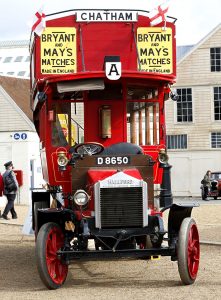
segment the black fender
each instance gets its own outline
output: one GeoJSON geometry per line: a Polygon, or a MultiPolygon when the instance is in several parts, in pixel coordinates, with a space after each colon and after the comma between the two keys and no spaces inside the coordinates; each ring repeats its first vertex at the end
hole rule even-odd
{"type": "Polygon", "coordinates": [[[35,217],[36,213],[35,212],[35,203],[37,203],[42,204],[38,207],[42,206],[41,207],[49,208],[50,206],[50,192],[45,190],[43,191],[32,191],[32,228],[34,231],[37,224],[34,223],[36,222],[35,217]]]}
{"type": "Polygon", "coordinates": [[[184,219],[191,216],[192,210],[195,207],[199,207],[199,203],[187,203],[185,204],[173,204],[170,206],[166,207],[161,210],[162,212],[166,210],[167,209],[169,209],[168,224],[168,235],[169,243],[170,245],[175,238],[178,237],[178,236],[181,224],[184,219]]]}
{"type": "Polygon", "coordinates": [[[76,216],[74,212],[72,210],[64,208],[43,208],[45,209],[40,209],[38,210],[37,219],[37,231],[39,231],[40,227],[46,223],[51,222],[55,223],[59,225],[64,232],[65,228],[65,222],[67,221],[71,221],[75,223],[76,223],[76,216]]]}

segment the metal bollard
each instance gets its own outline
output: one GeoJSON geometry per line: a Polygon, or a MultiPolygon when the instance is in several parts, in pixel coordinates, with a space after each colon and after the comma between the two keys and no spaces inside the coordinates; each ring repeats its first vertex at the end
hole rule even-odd
{"type": "Polygon", "coordinates": [[[173,167],[167,163],[166,164],[162,164],[163,172],[163,177],[161,186],[161,190],[159,198],[160,200],[160,207],[165,207],[170,206],[173,202],[173,198],[171,188],[171,174],[170,169],[173,167]]]}

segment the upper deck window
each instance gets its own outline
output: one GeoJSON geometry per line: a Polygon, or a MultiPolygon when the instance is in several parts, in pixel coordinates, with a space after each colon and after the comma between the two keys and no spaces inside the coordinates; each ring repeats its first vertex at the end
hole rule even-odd
{"type": "Polygon", "coordinates": [[[218,48],[210,48],[210,56],[211,68],[211,72],[220,72],[221,70],[221,48],[216,47],[218,48]]]}

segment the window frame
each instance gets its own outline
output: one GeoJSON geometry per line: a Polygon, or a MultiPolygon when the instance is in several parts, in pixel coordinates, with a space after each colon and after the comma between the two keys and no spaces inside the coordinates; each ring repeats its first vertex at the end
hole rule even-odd
{"type": "Polygon", "coordinates": [[[211,47],[210,50],[210,71],[213,72],[221,72],[221,47],[211,47]],[[219,57],[219,58],[217,57],[218,55],[219,57]],[[213,56],[215,57],[212,57],[213,56]]]}
{"type": "Polygon", "coordinates": [[[24,57],[25,56],[19,55],[15,57],[14,61],[15,63],[19,63],[22,62],[22,61],[24,57]]]}
{"type": "MultiPolygon", "coordinates": [[[[221,147],[221,131],[212,131],[210,135],[210,143],[211,149],[219,149],[220,151],[221,147]],[[219,141],[220,146],[219,147],[215,146],[217,147],[213,147],[213,143],[212,136],[214,134],[219,135],[220,143],[219,141]]],[[[216,146],[218,144],[217,141],[217,137],[216,140],[216,146]]]]}
{"type": "Polygon", "coordinates": [[[213,86],[213,119],[216,123],[217,122],[221,121],[221,86],[213,86]],[[217,105],[219,111],[220,112],[216,113],[216,109],[215,105],[217,101],[218,105],[218,107],[217,105]],[[219,119],[216,119],[216,114],[220,115],[219,116],[219,119]],[[215,89],[218,89],[218,93],[215,93],[215,89]],[[217,99],[215,99],[215,94],[217,94],[217,99]]]}
{"type": "MultiPolygon", "coordinates": [[[[186,90],[190,89],[191,91],[191,102],[186,101],[180,102],[179,101],[179,100],[175,102],[175,108],[176,106],[175,113],[175,123],[178,124],[193,124],[194,122],[194,110],[193,95],[193,91],[192,87],[177,87],[176,89],[178,94],[178,90],[186,90]],[[192,119],[190,122],[189,120],[185,121],[183,119],[183,115],[181,115],[182,119],[182,121],[178,121],[178,104],[181,103],[191,103],[192,105],[192,107],[190,108],[187,107],[187,108],[182,107],[181,110],[183,114],[183,109],[191,110],[192,119]]],[[[188,119],[188,115],[187,113],[187,117],[188,119]]],[[[188,96],[187,92],[186,95],[188,96]]],[[[182,98],[182,93],[181,96],[182,98]]],[[[179,96],[180,98],[180,95],[179,96]]]]}
{"type": "Polygon", "coordinates": [[[8,56],[6,57],[5,57],[2,63],[11,63],[13,59],[13,57],[12,56],[8,56]]]}
{"type": "Polygon", "coordinates": [[[166,137],[166,146],[168,150],[182,150],[180,151],[184,150],[188,150],[188,135],[186,134],[167,134],[166,137]],[[169,147],[168,142],[169,137],[172,138],[172,137],[177,138],[177,140],[175,141],[173,141],[173,143],[178,145],[178,147],[177,148],[173,147],[174,148],[169,147]],[[181,146],[182,143],[181,138],[183,137],[187,140],[183,141],[183,144],[186,144],[186,147],[181,147],[182,145],[181,146]],[[180,147],[179,147],[178,143],[179,144],[181,145],[180,147]],[[180,142],[178,139],[180,137],[180,142]]]}

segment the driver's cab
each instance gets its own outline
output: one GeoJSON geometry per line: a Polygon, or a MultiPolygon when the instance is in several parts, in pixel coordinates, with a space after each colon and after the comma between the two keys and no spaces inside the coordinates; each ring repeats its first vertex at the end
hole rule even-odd
{"type": "MultiPolygon", "coordinates": [[[[42,147],[41,152],[44,176],[45,180],[55,185],[62,184],[68,192],[71,188],[71,164],[61,170],[58,165],[58,161],[65,161],[64,155],[71,159],[74,153],[84,151],[83,155],[92,155],[99,154],[104,155],[127,154],[142,154],[149,155],[153,161],[157,161],[160,149],[165,149],[164,110],[164,84],[160,85],[158,81],[151,80],[121,79],[116,82],[101,78],[94,78],[77,80],[56,81],[51,84],[52,93],[47,104],[48,116],[47,131],[41,121],[40,136],[43,142],[47,141],[47,147],[42,147]],[[48,161],[52,161],[52,166],[46,165],[48,161]]],[[[154,165],[154,183],[160,183],[162,174],[158,172],[159,167],[159,163],[154,165]]],[[[44,114],[44,109],[41,109],[41,113],[44,114]]]]}
{"type": "Polygon", "coordinates": [[[52,147],[70,147],[76,144],[87,142],[95,142],[100,143],[106,147],[118,143],[127,142],[143,146],[144,145],[152,146],[164,143],[164,124],[160,127],[160,120],[163,120],[163,103],[162,92],[160,88],[145,82],[134,82],[130,83],[124,81],[115,83],[101,79],[89,79],[70,82],[57,82],[57,92],[55,96],[55,101],[52,101],[53,120],[51,128],[51,143],[52,147]]]}

